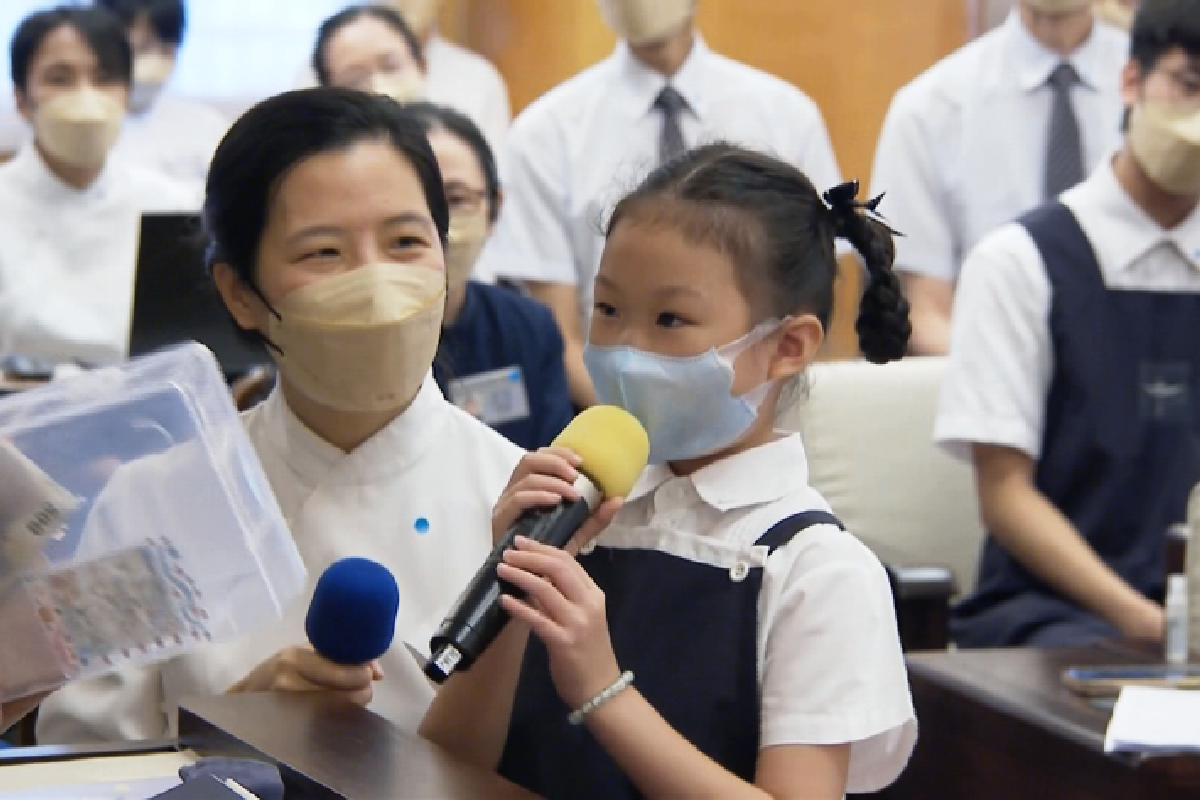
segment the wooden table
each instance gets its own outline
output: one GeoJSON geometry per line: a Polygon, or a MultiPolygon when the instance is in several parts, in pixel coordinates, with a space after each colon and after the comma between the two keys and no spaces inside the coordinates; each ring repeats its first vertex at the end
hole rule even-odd
{"type": "Polygon", "coordinates": [[[1102,747],[1109,714],[1061,686],[1060,675],[1068,667],[1155,663],[1150,652],[1114,643],[1081,648],[1054,650],[1017,649],[922,653],[907,657],[921,735],[910,766],[895,785],[877,796],[893,799],[968,800],[1170,800],[1200,797],[1200,758],[1139,759],[1105,755],[1102,747]]]}
{"type": "Polygon", "coordinates": [[[380,716],[352,704],[315,693],[225,695],[185,701],[180,711],[178,740],[79,746],[47,746],[0,750],[0,788],[5,765],[52,762],[86,758],[135,755],[189,749],[201,756],[231,756],[271,762],[279,767],[286,783],[288,800],[302,800],[346,797],[355,800],[405,800],[409,798],[448,800],[529,800],[535,796],[488,771],[466,765],[418,736],[404,732],[380,716]]]}
{"type": "Polygon", "coordinates": [[[180,743],[204,755],[226,755],[272,761],[280,766],[288,785],[288,799],[343,797],[366,800],[444,799],[527,800],[535,796],[488,771],[468,766],[416,735],[406,733],[378,715],[354,705],[315,693],[239,694],[186,700],[181,706],[179,723],[180,743]]]}

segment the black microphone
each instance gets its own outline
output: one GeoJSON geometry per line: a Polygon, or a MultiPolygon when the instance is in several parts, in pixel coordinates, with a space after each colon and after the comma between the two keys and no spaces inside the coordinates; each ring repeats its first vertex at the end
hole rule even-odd
{"type": "Polygon", "coordinates": [[[498,636],[510,617],[499,602],[502,593],[522,597],[524,592],[498,578],[497,569],[506,551],[513,547],[518,535],[559,548],[564,547],[606,497],[626,496],[647,462],[649,446],[646,431],[633,416],[615,406],[595,406],[584,411],[564,429],[553,445],[567,448],[581,457],[579,476],[574,485],[582,498],[575,501],[562,500],[556,506],[529,510],[519,517],[496,546],[430,641],[431,657],[425,667],[425,675],[440,685],[455,671],[468,669],[498,636]]]}

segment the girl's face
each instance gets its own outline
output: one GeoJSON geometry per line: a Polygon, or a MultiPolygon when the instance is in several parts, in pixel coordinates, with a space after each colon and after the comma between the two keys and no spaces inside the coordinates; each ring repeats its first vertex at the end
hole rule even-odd
{"type": "MultiPolygon", "coordinates": [[[[435,155],[443,179],[446,196],[452,218],[459,215],[482,214],[490,216],[492,210],[488,207],[487,184],[483,169],[477,156],[471,146],[454,134],[442,128],[433,128],[427,138],[435,155]]],[[[492,226],[490,218],[486,229],[490,232],[492,226]]]]}
{"type": "MultiPolygon", "coordinates": [[[[598,346],[624,346],[668,356],[690,357],[730,343],[748,333],[758,322],[738,280],[737,266],[727,255],[709,244],[688,242],[674,227],[626,220],[617,225],[607,241],[595,282],[594,304],[589,341],[598,346]]],[[[769,379],[786,376],[777,369],[790,324],[743,353],[735,363],[734,395],[745,394],[769,379]]]]}
{"type": "MultiPolygon", "coordinates": [[[[313,156],[297,164],[283,177],[273,199],[259,248],[256,275],[259,289],[273,306],[295,289],[369,264],[394,263],[444,272],[442,246],[418,176],[409,161],[388,142],[372,140],[313,156]]],[[[267,333],[270,312],[252,291],[225,269],[215,273],[228,307],[240,325],[267,333]]]]}

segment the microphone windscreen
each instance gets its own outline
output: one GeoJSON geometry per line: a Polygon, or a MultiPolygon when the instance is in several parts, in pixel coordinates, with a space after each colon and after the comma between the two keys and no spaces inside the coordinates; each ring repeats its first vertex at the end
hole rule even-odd
{"type": "Polygon", "coordinates": [[[346,665],[364,664],[383,655],[392,644],[399,603],[399,591],[394,577],[386,567],[374,561],[362,558],[345,558],[330,565],[318,580],[306,619],[305,628],[310,642],[318,654],[335,663],[346,665]]]}
{"type": "Polygon", "coordinates": [[[649,440],[645,429],[635,417],[619,407],[600,405],[582,411],[556,438],[552,444],[571,450],[583,459],[580,470],[588,476],[607,497],[625,497],[631,490],[638,477],[645,468],[649,454],[649,440]]]}

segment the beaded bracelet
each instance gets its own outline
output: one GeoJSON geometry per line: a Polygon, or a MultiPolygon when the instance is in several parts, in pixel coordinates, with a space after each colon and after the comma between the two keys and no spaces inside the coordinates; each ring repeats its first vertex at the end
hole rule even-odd
{"type": "Polygon", "coordinates": [[[569,713],[568,720],[572,725],[580,725],[588,715],[633,684],[634,676],[633,671],[625,670],[615,682],[586,702],[578,709],[569,713]]]}

